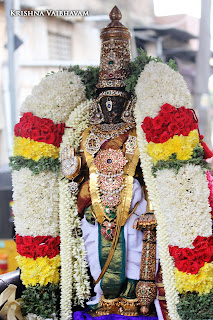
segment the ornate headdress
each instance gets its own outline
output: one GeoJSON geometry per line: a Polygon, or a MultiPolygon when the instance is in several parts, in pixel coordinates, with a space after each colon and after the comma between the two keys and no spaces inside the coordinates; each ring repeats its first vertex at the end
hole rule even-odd
{"type": "MultiPolygon", "coordinates": [[[[130,76],[130,41],[131,35],[129,29],[119,22],[122,17],[120,10],[115,5],[109,15],[111,22],[107,27],[103,28],[100,36],[102,41],[99,77],[97,88],[102,90],[97,99],[94,99],[90,109],[90,123],[95,124],[103,122],[104,118],[99,102],[103,97],[110,96],[108,97],[115,96],[122,97],[128,100],[128,94],[124,91],[125,85],[124,80],[130,76]]],[[[130,100],[127,105],[126,109],[122,115],[122,121],[131,123],[134,122],[133,111],[134,102],[130,100]]],[[[106,102],[109,111],[112,111],[112,104],[110,100],[106,102]]]]}
{"type": "Polygon", "coordinates": [[[124,80],[129,76],[130,70],[130,41],[131,35],[129,29],[127,28],[121,23],[119,21],[122,17],[120,10],[115,5],[109,15],[111,22],[107,27],[103,28],[100,37],[102,41],[100,64],[100,70],[98,83],[96,87],[101,89],[106,88],[124,88],[125,86],[124,80]]]}

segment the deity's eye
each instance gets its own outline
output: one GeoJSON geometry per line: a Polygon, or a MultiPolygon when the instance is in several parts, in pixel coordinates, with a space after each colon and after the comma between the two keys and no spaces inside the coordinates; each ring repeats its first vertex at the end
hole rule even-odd
{"type": "Polygon", "coordinates": [[[109,164],[112,163],[112,159],[107,159],[107,163],[109,164]]]}

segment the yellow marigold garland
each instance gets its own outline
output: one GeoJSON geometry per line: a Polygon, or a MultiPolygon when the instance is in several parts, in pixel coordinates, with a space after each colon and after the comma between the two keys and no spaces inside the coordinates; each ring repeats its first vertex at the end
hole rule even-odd
{"type": "Polygon", "coordinates": [[[205,263],[205,265],[201,268],[197,274],[188,274],[184,272],[180,271],[176,268],[175,267],[176,286],[177,290],[181,293],[185,293],[189,291],[192,292],[194,291],[199,293],[200,295],[210,293],[210,292],[213,287],[213,262],[209,263],[205,263]]]}
{"type": "Polygon", "coordinates": [[[178,154],[177,155],[177,159],[180,160],[186,160],[190,159],[193,153],[193,150],[195,147],[199,142],[199,138],[198,131],[194,130],[190,132],[188,136],[179,135],[181,136],[176,135],[165,142],[163,143],[157,143],[149,142],[147,146],[147,150],[148,154],[152,157],[154,164],[156,164],[158,160],[168,160],[170,156],[174,153],[178,154]]]}
{"type": "Polygon", "coordinates": [[[14,156],[22,156],[28,159],[32,159],[36,161],[37,161],[43,157],[51,157],[55,160],[59,155],[59,148],[58,148],[51,144],[48,144],[43,142],[39,142],[29,139],[31,138],[14,137],[14,156]]]}
{"type": "Polygon", "coordinates": [[[39,257],[35,260],[32,258],[27,258],[23,256],[19,255],[16,258],[18,262],[18,264],[21,269],[21,279],[24,285],[26,286],[30,285],[35,286],[36,284],[40,284],[41,286],[45,286],[49,283],[57,284],[60,280],[58,267],[60,266],[60,256],[58,255],[51,259],[46,256],[44,257],[39,257]]]}

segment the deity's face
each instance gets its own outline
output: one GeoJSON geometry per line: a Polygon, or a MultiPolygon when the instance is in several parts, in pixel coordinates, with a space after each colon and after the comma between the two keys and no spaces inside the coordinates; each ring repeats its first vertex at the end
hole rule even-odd
{"type": "Polygon", "coordinates": [[[121,118],[122,112],[124,111],[127,101],[125,98],[116,96],[111,96],[107,97],[103,97],[100,101],[100,105],[104,116],[104,122],[108,124],[112,124],[121,122],[122,121],[121,118]],[[109,112],[109,108],[108,105],[110,100],[111,102],[111,109],[109,112]]]}

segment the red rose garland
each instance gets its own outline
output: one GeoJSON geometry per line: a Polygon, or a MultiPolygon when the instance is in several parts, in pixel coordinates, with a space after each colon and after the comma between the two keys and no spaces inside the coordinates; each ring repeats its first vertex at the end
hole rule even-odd
{"type": "Polygon", "coordinates": [[[62,137],[64,133],[64,129],[65,125],[64,123],[59,124],[55,124],[52,120],[46,118],[42,118],[42,119],[36,116],[32,116],[34,115],[30,112],[27,112],[21,117],[20,122],[16,124],[14,128],[14,132],[16,137],[29,138],[35,141],[42,142],[44,142],[48,144],[52,144],[57,147],[59,147],[62,140],[62,137]]]}
{"type": "Polygon", "coordinates": [[[179,135],[187,136],[193,129],[198,129],[198,125],[196,120],[195,120],[193,112],[191,110],[184,107],[183,106],[177,109],[173,106],[167,103],[162,106],[158,116],[154,118],[146,117],[145,118],[141,126],[146,134],[146,139],[149,143],[151,141],[155,143],[163,143],[165,142],[175,135],[179,135]]]}
{"type": "Polygon", "coordinates": [[[207,238],[205,237],[197,236],[193,243],[193,244],[195,248],[194,249],[184,248],[180,248],[177,246],[169,246],[169,250],[170,254],[175,260],[175,265],[179,271],[185,272],[187,273],[196,274],[198,273],[200,268],[204,266],[205,262],[209,263],[213,261],[213,237],[211,236],[207,238]]]}
{"type": "Polygon", "coordinates": [[[34,237],[30,236],[25,236],[23,237],[17,234],[16,237],[17,252],[22,256],[29,257],[27,258],[32,258],[35,260],[39,257],[43,257],[48,256],[50,259],[54,257],[59,254],[60,237],[59,236],[55,237],[49,236],[38,236],[34,237]]]}

